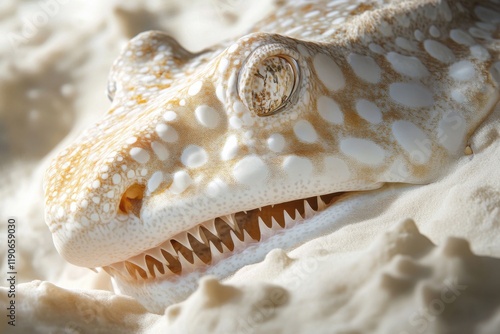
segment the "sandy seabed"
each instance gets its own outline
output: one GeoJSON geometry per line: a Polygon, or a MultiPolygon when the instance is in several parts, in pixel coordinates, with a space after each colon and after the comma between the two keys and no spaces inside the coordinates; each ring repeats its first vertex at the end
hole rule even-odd
{"type": "Polygon", "coordinates": [[[498,106],[469,141],[474,154],[461,158],[447,176],[432,184],[421,186],[387,186],[343,201],[337,221],[332,222],[331,233],[315,239],[290,252],[275,249],[260,263],[246,267],[222,282],[210,277],[204,278],[196,292],[185,301],[167,308],[164,314],[151,314],[133,298],[112,294],[109,276],[67,264],[56,251],[43,218],[42,176],[50,157],[107,110],[109,103],[104,93],[109,69],[126,41],[141,31],[155,29],[166,31],[192,52],[224,39],[240,35],[274,6],[270,0],[248,2],[235,0],[143,1],[69,1],[65,0],[25,1],[3,0],[0,4],[0,207],[0,255],[1,260],[0,333],[166,333],[500,333],[500,145],[500,110],[498,106]],[[8,218],[15,219],[15,299],[9,297],[7,232],[8,218]],[[8,324],[10,300],[15,300],[16,314],[15,327],[8,324]]]}

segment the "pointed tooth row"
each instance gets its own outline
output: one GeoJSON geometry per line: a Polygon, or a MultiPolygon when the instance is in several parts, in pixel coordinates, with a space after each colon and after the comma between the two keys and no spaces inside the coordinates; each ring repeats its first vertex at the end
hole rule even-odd
{"type": "Polygon", "coordinates": [[[107,266],[102,269],[112,276],[128,273],[129,278],[138,279],[156,278],[166,274],[175,275],[191,272],[197,268],[205,266],[235,250],[241,250],[250,243],[258,242],[273,235],[276,228],[291,228],[303,219],[309,218],[335,200],[335,195],[322,195],[288,203],[271,205],[253,210],[222,216],[205,222],[177,235],[158,246],[125,261],[107,266]],[[268,211],[273,209],[277,211],[268,211]]]}

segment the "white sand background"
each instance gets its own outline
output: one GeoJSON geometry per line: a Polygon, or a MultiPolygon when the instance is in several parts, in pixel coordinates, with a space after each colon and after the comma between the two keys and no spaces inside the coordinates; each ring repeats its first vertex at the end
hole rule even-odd
{"type": "Polygon", "coordinates": [[[1,0],[0,5],[0,223],[0,333],[209,333],[500,333],[500,107],[495,110],[470,139],[473,155],[464,156],[447,176],[432,184],[421,186],[390,186],[353,197],[337,205],[338,215],[326,234],[288,253],[273,250],[263,262],[244,268],[223,282],[207,277],[195,293],[184,302],[170,307],[162,315],[150,314],[132,298],[112,294],[108,275],[67,264],[55,250],[43,217],[42,175],[49,158],[107,110],[109,103],[105,95],[108,71],[126,41],[141,31],[155,29],[166,31],[192,52],[224,39],[240,35],[275,6],[271,0],[246,1],[240,0],[111,1],[55,0],[33,1],[1,0]],[[7,218],[16,219],[16,328],[8,325],[7,241],[7,218]]]}

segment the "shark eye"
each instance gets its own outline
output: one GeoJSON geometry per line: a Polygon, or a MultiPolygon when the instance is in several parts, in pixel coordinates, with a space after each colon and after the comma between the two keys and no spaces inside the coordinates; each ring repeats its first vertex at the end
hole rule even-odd
{"type": "Polygon", "coordinates": [[[293,101],[293,97],[298,87],[300,75],[298,63],[292,56],[285,54],[280,54],[276,47],[263,47],[257,50],[248,58],[240,72],[238,83],[238,93],[240,98],[250,111],[254,113],[258,116],[269,116],[281,111],[293,101]]]}

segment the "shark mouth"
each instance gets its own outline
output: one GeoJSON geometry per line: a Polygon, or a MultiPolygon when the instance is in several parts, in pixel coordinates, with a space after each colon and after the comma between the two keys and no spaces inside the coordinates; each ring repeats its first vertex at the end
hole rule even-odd
{"type": "Polygon", "coordinates": [[[124,281],[132,284],[152,280],[174,279],[196,271],[200,271],[244,250],[251,245],[265,240],[310,218],[338,200],[345,193],[332,193],[262,207],[247,211],[241,211],[233,214],[222,216],[203,222],[192,228],[176,235],[157,246],[126,260],[102,267],[110,276],[119,278],[124,281]]]}

